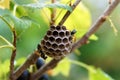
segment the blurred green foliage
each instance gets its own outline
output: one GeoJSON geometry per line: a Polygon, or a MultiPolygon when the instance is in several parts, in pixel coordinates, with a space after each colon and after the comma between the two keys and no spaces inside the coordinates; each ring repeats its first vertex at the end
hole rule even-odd
{"type": "MultiPolygon", "coordinates": [[[[57,25],[67,10],[71,10],[71,9],[68,4],[71,0],[59,0],[57,4],[50,4],[50,0],[21,0],[23,1],[16,0],[11,0],[10,2],[9,9],[5,8],[8,8],[8,5],[4,5],[0,10],[0,16],[6,20],[7,24],[3,19],[0,19],[0,36],[4,37],[8,42],[12,43],[13,39],[13,35],[9,25],[7,23],[8,23],[13,27],[14,27],[17,33],[17,54],[15,62],[15,68],[19,67],[25,60],[27,56],[33,52],[36,48],[38,44],[44,36],[49,28],[49,23],[51,11],[51,9],[55,8],[57,9],[56,16],[56,23],[57,25]],[[49,5],[50,6],[46,6],[36,5],[35,7],[36,2],[37,3],[45,5],[49,5]],[[4,7],[5,9],[1,9],[4,7]],[[37,9],[40,8],[42,9],[37,9]]],[[[115,80],[119,80],[120,71],[119,67],[120,67],[119,61],[120,63],[119,56],[119,49],[120,45],[119,40],[120,32],[116,33],[119,35],[117,36],[116,37],[113,31],[114,30],[110,27],[110,23],[108,20],[96,34],[98,36],[97,38],[94,34],[90,39],[90,43],[81,47],[77,52],[76,54],[72,54],[59,63],[59,64],[53,71],[52,69],[52,74],[50,74],[50,79],[53,80],[113,80],[112,78],[108,76],[105,72],[110,74],[115,80]],[[90,65],[94,65],[101,68],[96,68],[92,66],[90,66],[90,65]],[[83,54],[81,55],[77,55],[77,53],[83,54]],[[103,73],[102,69],[105,71],[103,73]],[[90,64],[86,65],[85,63],[90,64]]],[[[67,20],[64,25],[70,30],[76,29],[77,31],[75,37],[78,39],[88,30],[93,20],[93,23],[97,18],[103,11],[108,3],[102,0],[96,3],[96,1],[92,0],[90,1],[84,1],[78,5],[78,6],[75,10],[67,20]]],[[[7,47],[3,48],[0,48],[0,80],[7,80],[9,73],[9,62],[11,54],[11,48],[7,47]]],[[[120,12],[119,8],[119,6],[111,16],[110,19],[112,20],[116,27],[118,31],[120,29],[118,25],[119,25],[120,17],[118,17],[120,12]]],[[[8,45],[1,37],[0,39],[0,46],[8,45]]]]}

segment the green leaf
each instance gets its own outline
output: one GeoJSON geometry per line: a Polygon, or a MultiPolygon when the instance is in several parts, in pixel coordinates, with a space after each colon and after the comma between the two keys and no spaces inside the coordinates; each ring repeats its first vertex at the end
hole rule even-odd
{"type": "Polygon", "coordinates": [[[95,69],[94,67],[90,67],[94,70],[93,71],[89,71],[89,80],[115,80],[113,79],[107,74],[99,68],[95,69]]]}
{"type": "Polygon", "coordinates": [[[10,22],[8,23],[13,27],[11,28],[15,28],[17,33],[17,36],[21,35],[21,33],[27,29],[27,28],[31,26],[32,22],[32,20],[30,18],[26,17],[19,18],[15,16],[8,10],[2,10],[1,8],[0,15],[4,17],[4,19],[8,22],[6,23],[10,22]]]}
{"type": "Polygon", "coordinates": [[[65,9],[71,11],[72,11],[72,8],[69,6],[65,4],[62,4],[57,2],[57,3],[50,4],[42,3],[34,3],[25,5],[21,5],[23,6],[37,9],[41,9],[46,7],[49,8],[60,8],[65,9]]]}
{"type": "Polygon", "coordinates": [[[19,5],[25,4],[29,4],[35,2],[35,0],[12,0],[13,2],[19,5]]]}
{"type": "Polygon", "coordinates": [[[63,59],[59,64],[59,66],[58,66],[54,69],[53,70],[53,75],[56,75],[60,73],[67,77],[69,75],[70,67],[71,63],[69,62],[67,58],[63,59]]]}
{"type": "Polygon", "coordinates": [[[46,7],[51,8],[60,8],[65,9],[69,11],[72,11],[72,8],[69,6],[65,4],[62,4],[57,2],[57,3],[50,4],[46,5],[46,7]]]}
{"type": "Polygon", "coordinates": [[[98,40],[98,37],[94,34],[92,35],[91,35],[89,39],[94,40],[98,40]]]}
{"type": "Polygon", "coordinates": [[[74,64],[78,65],[88,70],[89,74],[89,80],[115,80],[113,79],[99,68],[96,68],[92,66],[90,66],[84,63],[79,61],[70,60],[68,60],[74,64]]]}
{"type": "MultiPolygon", "coordinates": [[[[13,28],[10,24],[10,21],[7,20],[9,19],[7,19],[3,16],[10,15],[11,15],[11,12],[9,10],[5,9],[0,9],[0,18],[3,22],[4,20],[4,23],[8,24],[7,25],[11,30],[11,32],[13,28]]],[[[0,24],[1,24],[1,23],[0,22],[0,24]]]]}
{"type": "MultiPolygon", "coordinates": [[[[6,22],[2,19],[0,19],[0,35],[4,37],[4,38],[10,42],[12,42],[12,32],[10,28],[6,22]]],[[[1,9],[0,12],[1,17],[2,17],[1,13],[1,9]]],[[[4,19],[5,19],[5,18],[4,17],[4,19]]]]}
{"type": "Polygon", "coordinates": [[[11,20],[12,20],[17,33],[17,36],[20,36],[21,34],[22,33],[32,25],[32,21],[27,17],[18,18],[14,16],[10,16],[11,20]]]}
{"type": "Polygon", "coordinates": [[[0,16],[2,16],[10,13],[10,11],[6,9],[0,9],[0,16]]]}
{"type": "Polygon", "coordinates": [[[17,36],[20,36],[21,34],[22,33],[28,28],[31,26],[32,22],[29,18],[26,17],[18,18],[15,16],[11,15],[7,15],[6,18],[8,18],[13,22],[10,22],[14,27],[17,33],[17,36]]]}
{"type": "MultiPolygon", "coordinates": [[[[26,29],[21,32],[23,33],[21,33],[17,43],[17,51],[18,53],[17,58],[21,57],[26,56],[31,53],[35,50],[37,46],[40,42],[46,33],[46,31],[47,31],[49,27],[49,23],[47,18],[44,16],[42,11],[41,10],[33,9],[32,10],[27,8],[25,9],[26,8],[21,7],[23,8],[22,10],[20,9],[21,10],[17,9],[21,12],[20,13],[22,13],[23,9],[25,10],[25,15],[28,16],[27,19],[27,23],[30,23],[30,25],[28,24],[29,25],[25,24],[27,26],[29,26],[25,28],[26,29]]],[[[18,11],[19,16],[23,16],[24,14],[19,14],[19,12],[18,11]]],[[[24,27],[26,26],[21,26],[24,30],[24,27]]],[[[23,21],[23,18],[22,19],[23,21]]],[[[26,18],[25,19],[26,21],[26,18]]]]}
{"type": "Polygon", "coordinates": [[[20,66],[22,63],[23,65],[23,61],[24,63],[26,59],[27,58],[23,57],[21,58],[20,58],[16,61],[15,66],[20,66]]]}
{"type": "Polygon", "coordinates": [[[8,80],[9,67],[10,65],[9,66],[10,61],[9,60],[5,60],[5,61],[1,63],[0,61],[0,80],[8,80]]]}

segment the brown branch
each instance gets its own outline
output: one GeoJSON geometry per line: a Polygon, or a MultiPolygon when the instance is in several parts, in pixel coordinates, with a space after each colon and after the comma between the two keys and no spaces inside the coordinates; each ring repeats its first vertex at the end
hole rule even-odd
{"type": "Polygon", "coordinates": [[[97,31],[100,26],[106,21],[106,17],[109,16],[119,3],[120,1],[120,0],[114,0],[113,3],[111,3],[103,13],[96,21],[91,27],[85,35],[74,44],[72,50],[70,51],[72,51],[77,48],[80,47],[87,42],[88,38],[97,31]]]}
{"type": "MultiPolygon", "coordinates": [[[[41,68],[31,76],[31,80],[34,80],[32,79],[37,80],[39,77],[40,79],[40,76],[48,70],[54,68],[56,64],[57,65],[59,62],[59,61],[63,60],[61,59],[58,60],[54,59],[52,60],[47,64],[41,68]]],[[[71,6],[73,10],[72,12],[68,11],[66,13],[63,17],[61,21],[60,20],[59,25],[65,24],[64,23],[69,16],[74,10],[78,4],[79,4],[81,0],[76,0],[76,2],[71,6]]]]}
{"type": "MultiPolygon", "coordinates": [[[[67,11],[63,18],[61,20],[58,24],[59,26],[60,24],[60,26],[64,24],[64,23],[73,11],[72,12],[68,11],[67,11]]],[[[78,4],[79,4],[81,0],[76,0],[74,4],[71,6],[72,10],[74,10],[78,4]]]]}
{"type": "MultiPolygon", "coordinates": [[[[51,18],[50,25],[54,25],[55,23],[56,11],[57,10],[53,8],[51,11],[51,18]]],[[[55,3],[57,1],[55,0],[51,0],[52,3],[55,3]]]]}
{"type": "Polygon", "coordinates": [[[53,59],[48,63],[43,66],[36,72],[31,76],[30,80],[38,80],[42,75],[42,74],[51,69],[55,67],[56,67],[60,60],[61,62],[62,59],[63,58],[59,59],[55,60],[57,59],[53,59]]]}
{"type": "Polygon", "coordinates": [[[109,0],[109,4],[113,3],[112,2],[112,0],[109,0]]]}
{"type": "MultiPolygon", "coordinates": [[[[114,0],[113,3],[111,3],[101,16],[96,20],[95,24],[92,25],[92,26],[85,35],[74,44],[73,43],[73,47],[71,51],[75,50],[76,48],[80,47],[84,44],[85,44],[89,37],[96,32],[101,25],[105,22],[106,18],[107,15],[108,17],[111,13],[119,3],[120,1],[120,0],[114,0]]],[[[62,59],[58,60],[54,59],[52,60],[41,68],[36,72],[32,75],[31,76],[31,80],[35,80],[39,78],[43,73],[50,69],[55,67],[62,59]]],[[[16,71],[14,74],[15,75],[15,79],[17,79],[23,71],[27,68],[33,63],[35,63],[38,57],[37,54],[36,57],[32,57],[35,56],[35,54],[33,54],[28,58],[27,58],[26,62],[17,70],[16,71]]],[[[65,15],[61,21],[60,21],[59,25],[62,25],[66,20],[70,14],[68,11],[66,14],[66,17],[65,15]]],[[[75,4],[76,2],[76,6],[81,0],[76,0],[75,4]]]]}
{"type": "Polygon", "coordinates": [[[10,79],[11,80],[15,80],[14,77],[13,73],[14,71],[14,62],[16,55],[16,38],[17,40],[16,36],[16,32],[13,28],[13,44],[15,48],[12,52],[12,54],[10,60],[10,77],[9,75],[10,79]]]}
{"type": "MultiPolygon", "coordinates": [[[[73,51],[77,48],[83,46],[81,45],[86,44],[87,41],[90,36],[96,32],[101,25],[105,22],[106,18],[106,16],[109,16],[111,12],[115,9],[115,7],[119,4],[120,0],[116,0],[118,1],[114,1],[104,12],[98,19],[95,23],[95,25],[94,23],[90,30],[88,30],[88,32],[80,39],[74,44],[72,50],[70,51],[73,51]]],[[[44,66],[31,76],[31,80],[35,79],[33,80],[35,80],[39,78],[43,73],[50,69],[54,68],[55,66],[52,65],[56,65],[63,59],[57,60],[54,59],[49,62],[49,63],[44,66]]]]}
{"type": "MultiPolygon", "coordinates": [[[[28,57],[24,64],[17,69],[14,73],[14,78],[17,79],[23,72],[25,70],[33,63],[32,61],[33,59],[34,63],[35,63],[38,57],[34,57],[35,55],[36,54],[32,54],[32,55],[29,56],[31,57],[28,57]]],[[[34,80],[39,78],[43,73],[49,69],[53,68],[54,67],[55,67],[55,65],[62,59],[58,60],[52,59],[54,60],[52,60],[41,69],[39,70],[34,74],[33,73],[34,76],[31,76],[31,79],[35,79],[34,80]],[[34,77],[35,75],[37,77],[34,77]],[[42,69],[43,69],[43,70],[42,71],[42,69]],[[54,65],[54,66],[53,66],[53,65],[54,65]]],[[[67,11],[65,16],[63,18],[59,24],[62,25],[71,13],[72,12],[67,11]]],[[[81,0],[76,0],[76,2],[71,6],[73,10],[75,9],[78,4],[79,4],[81,0]]]]}
{"type": "MultiPolygon", "coordinates": [[[[24,64],[19,67],[14,73],[14,79],[16,80],[28,67],[36,62],[39,57],[40,53],[37,51],[36,51],[28,57],[24,64]]],[[[34,79],[33,78],[33,80],[34,80],[34,79]]]]}

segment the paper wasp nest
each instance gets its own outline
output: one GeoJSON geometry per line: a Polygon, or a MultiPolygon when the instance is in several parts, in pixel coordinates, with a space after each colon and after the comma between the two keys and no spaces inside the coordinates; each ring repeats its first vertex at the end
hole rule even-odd
{"type": "Polygon", "coordinates": [[[48,29],[47,33],[41,42],[41,47],[43,52],[47,55],[56,59],[61,58],[67,54],[70,53],[72,46],[72,36],[71,31],[67,30],[65,26],[60,26],[54,27],[56,26],[51,26],[49,30],[48,29]]]}

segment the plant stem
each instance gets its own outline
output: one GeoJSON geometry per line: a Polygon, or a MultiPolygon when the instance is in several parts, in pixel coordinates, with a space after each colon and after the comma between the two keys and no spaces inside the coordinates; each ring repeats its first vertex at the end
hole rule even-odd
{"type": "MultiPolygon", "coordinates": [[[[12,52],[12,54],[10,60],[10,80],[15,80],[14,77],[14,73],[13,75],[14,69],[14,62],[16,55],[16,50],[15,48],[12,52]]],[[[13,44],[16,49],[16,39],[17,41],[16,35],[16,31],[14,29],[13,34],[13,44]]]]}
{"type": "MultiPolygon", "coordinates": [[[[44,68],[41,68],[31,76],[31,80],[34,80],[32,79],[37,80],[39,77],[40,79],[40,76],[48,70],[55,67],[62,59],[56,60],[57,59],[52,59],[49,63],[44,66],[42,67],[44,68]]],[[[71,13],[72,12],[68,11],[66,13],[60,22],[59,25],[62,25],[66,20],[71,13]]],[[[73,10],[75,9],[78,4],[79,4],[81,0],[76,0],[74,4],[71,6],[73,10]]]]}
{"type": "Polygon", "coordinates": [[[59,59],[55,60],[57,59],[53,59],[48,63],[43,66],[36,72],[32,75],[31,76],[30,80],[38,80],[42,75],[42,74],[51,69],[57,66],[57,65],[62,59],[63,58],[59,59]]]}
{"type": "MultiPolygon", "coordinates": [[[[58,24],[58,25],[62,26],[67,19],[73,11],[72,12],[68,11],[66,13],[58,24]]],[[[81,0],[76,0],[74,4],[71,6],[72,10],[74,10],[78,4],[79,4],[81,0]]]]}
{"type": "Polygon", "coordinates": [[[13,9],[13,14],[15,17],[16,13],[16,10],[18,6],[18,5],[15,4],[14,8],[13,9]]]}
{"type": "MultiPolygon", "coordinates": [[[[12,32],[13,34],[13,45],[10,43],[5,39],[1,37],[5,42],[12,46],[14,46],[14,50],[13,48],[12,53],[10,61],[10,77],[9,75],[10,79],[10,80],[14,80],[14,74],[13,76],[14,68],[14,61],[16,54],[16,38],[17,40],[16,36],[16,32],[14,28],[15,27],[12,27],[1,15],[0,17],[8,26],[12,32]]],[[[4,45],[4,47],[5,47],[5,46],[4,45]]]]}
{"type": "MultiPolygon", "coordinates": [[[[13,48],[12,53],[10,61],[10,77],[9,75],[10,79],[10,80],[14,80],[14,74],[13,76],[14,68],[14,61],[16,54],[16,38],[17,40],[16,36],[16,32],[14,28],[15,27],[12,27],[1,15],[0,17],[8,26],[9,27],[13,34],[13,45],[10,43],[5,39],[1,36],[0,37],[7,43],[11,46],[14,46],[14,50],[13,48]]],[[[4,45],[3,47],[5,47],[4,45]]]]}
{"type": "MultiPolygon", "coordinates": [[[[51,18],[50,25],[54,25],[55,23],[56,11],[56,9],[54,8],[52,9],[51,10],[51,18]]],[[[51,0],[52,3],[55,3],[57,1],[55,0],[51,0]]]]}
{"type": "Polygon", "coordinates": [[[75,43],[73,45],[71,52],[77,48],[82,46],[82,45],[87,43],[89,37],[97,31],[100,27],[106,20],[107,16],[109,16],[112,12],[117,6],[119,4],[120,0],[114,0],[113,3],[111,3],[103,13],[96,21],[90,28],[86,34],[80,39],[75,43]]]}
{"type": "Polygon", "coordinates": [[[109,4],[113,3],[112,2],[112,0],[109,0],[109,4]]]}
{"type": "MultiPolygon", "coordinates": [[[[41,68],[36,72],[32,75],[31,74],[31,78],[29,79],[34,80],[35,80],[39,78],[43,73],[50,69],[55,67],[57,64],[58,62],[59,64],[59,60],[60,61],[63,59],[58,60],[54,59],[52,60],[47,64],[41,68]]],[[[30,66],[33,62],[30,60],[34,60],[34,64],[35,63],[38,57],[34,57],[34,54],[33,54],[28,58],[27,58],[26,62],[21,66],[14,72],[15,78],[16,79],[21,75],[24,70],[30,66]]],[[[77,5],[78,5],[81,0],[76,0],[76,2],[72,5],[73,9],[74,10],[77,5]]],[[[67,17],[64,16],[63,19],[65,20],[61,20],[60,24],[63,24],[64,22],[68,17],[66,14],[67,17]]],[[[67,15],[69,13],[69,15],[72,14],[68,12],[70,11],[66,12],[67,15]]]]}
{"type": "MultiPolygon", "coordinates": [[[[60,11],[57,16],[56,15],[55,21],[58,19],[61,14],[63,10],[60,10],[60,11]]],[[[69,4],[71,7],[71,1],[69,1],[65,4],[69,4]]]]}
{"type": "MultiPolygon", "coordinates": [[[[21,65],[14,73],[14,78],[15,80],[27,69],[30,65],[35,64],[35,63],[39,57],[40,55],[41,54],[37,51],[33,51],[35,52],[33,53],[28,57],[24,63],[24,64],[21,65]]],[[[34,79],[33,78],[33,80],[34,80],[34,79]]]]}

